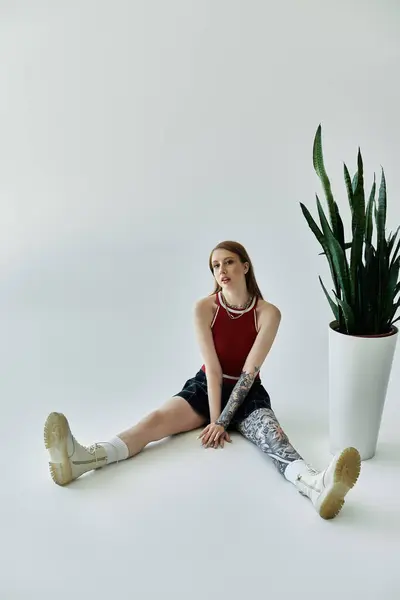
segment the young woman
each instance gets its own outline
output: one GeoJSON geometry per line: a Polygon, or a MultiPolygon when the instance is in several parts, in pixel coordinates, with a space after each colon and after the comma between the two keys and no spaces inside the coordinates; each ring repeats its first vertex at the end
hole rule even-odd
{"type": "Polygon", "coordinates": [[[257,284],[252,263],[244,247],[237,242],[227,241],[218,244],[211,253],[208,264],[215,281],[214,293],[196,302],[194,310],[195,330],[204,363],[195,376],[187,380],[182,390],[134,426],[107,442],[97,443],[89,447],[80,445],[72,435],[67,419],[61,413],[51,413],[47,419],[44,432],[45,443],[50,455],[50,472],[56,484],[65,485],[86,472],[136,455],[149,443],[182,432],[203,428],[199,436],[203,447],[216,449],[231,441],[229,431],[234,428],[268,455],[284,478],[295,485],[301,494],[308,497],[321,517],[327,520],[335,517],[343,506],[345,496],[358,479],[361,463],[360,456],[356,448],[346,448],[335,456],[324,471],[318,472],[307,464],[292,445],[280,426],[272,408],[269,395],[261,383],[260,370],[272,346],[280,324],[281,314],[276,306],[264,300],[257,284]]]}

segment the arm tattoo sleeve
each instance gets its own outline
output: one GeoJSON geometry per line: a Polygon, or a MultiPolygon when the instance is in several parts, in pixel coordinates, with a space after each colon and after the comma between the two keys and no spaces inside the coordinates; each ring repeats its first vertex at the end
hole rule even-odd
{"type": "Polygon", "coordinates": [[[260,368],[261,367],[255,367],[254,373],[248,373],[243,371],[231,394],[228,402],[220,416],[215,423],[223,426],[226,430],[235,413],[244,400],[250,389],[260,368]]]}

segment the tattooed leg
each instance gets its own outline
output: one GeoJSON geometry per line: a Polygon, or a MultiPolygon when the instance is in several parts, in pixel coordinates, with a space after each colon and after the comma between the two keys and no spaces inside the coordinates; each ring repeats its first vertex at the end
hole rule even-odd
{"type": "Polygon", "coordinates": [[[236,426],[238,431],[268,454],[281,474],[289,481],[294,484],[300,494],[309,498],[319,515],[324,519],[332,519],[338,514],[345,502],[345,497],[357,481],[360,471],[361,459],[358,451],[352,447],[345,448],[334,456],[327,468],[322,471],[317,471],[310,465],[306,463],[290,443],[287,436],[282,430],[272,409],[262,408],[256,410],[236,426]]]}
{"type": "Polygon", "coordinates": [[[282,429],[272,409],[262,408],[253,412],[245,419],[238,424],[237,428],[240,433],[260,448],[264,452],[269,455],[282,476],[288,464],[296,460],[302,460],[302,458],[290,443],[288,438],[282,429]]]}

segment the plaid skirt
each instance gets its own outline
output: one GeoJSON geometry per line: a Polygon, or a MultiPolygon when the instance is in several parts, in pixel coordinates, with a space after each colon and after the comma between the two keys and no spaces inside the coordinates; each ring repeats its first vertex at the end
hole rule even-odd
{"type": "MultiPolygon", "coordinates": [[[[210,415],[206,375],[201,368],[195,376],[187,380],[181,390],[174,396],[180,396],[186,400],[198,414],[202,416],[210,423],[210,415]]],[[[227,430],[234,429],[238,424],[249,416],[254,411],[260,408],[272,408],[269,394],[262,385],[261,380],[257,377],[244,400],[235,413],[227,430]]],[[[237,382],[224,379],[222,384],[221,403],[221,412],[223,411],[237,382]]]]}

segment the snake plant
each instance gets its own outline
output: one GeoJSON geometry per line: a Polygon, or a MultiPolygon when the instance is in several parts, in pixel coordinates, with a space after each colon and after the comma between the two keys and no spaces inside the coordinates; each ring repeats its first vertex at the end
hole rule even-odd
{"type": "Polygon", "coordinates": [[[313,147],[313,165],[322,185],[328,208],[330,224],[327,218],[317,194],[316,200],[321,229],[317,224],[304,204],[300,203],[303,214],[321,246],[328,262],[334,287],[333,291],[334,299],[330,296],[320,276],[320,282],[335,318],[335,329],[341,333],[352,335],[376,335],[387,334],[393,331],[392,325],[400,319],[394,317],[400,305],[399,293],[400,238],[396,245],[396,240],[400,227],[386,238],[386,224],[387,202],[385,173],[382,167],[380,186],[377,201],[375,175],[367,203],[365,199],[363,161],[359,147],[357,158],[357,170],[352,179],[344,163],[344,179],[351,215],[351,240],[346,243],[343,223],[338,206],[333,196],[330,181],[325,169],[323,156],[321,126],[320,124],[315,135],[313,147]],[[374,237],[374,221],[376,228],[374,237]]]}

